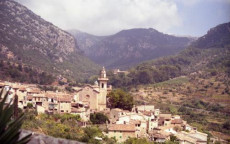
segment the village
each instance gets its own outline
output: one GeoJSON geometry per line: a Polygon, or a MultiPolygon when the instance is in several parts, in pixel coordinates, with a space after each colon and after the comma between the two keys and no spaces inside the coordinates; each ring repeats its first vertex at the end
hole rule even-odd
{"type": "Polygon", "coordinates": [[[104,66],[98,79],[94,85],[86,85],[82,87],[73,87],[77,91],[72,94],[56,91],[43,91],[33,84],[23,84],[0,81],[0,88],[10,92],[7,98],[7,103],[13,103],[13,100],[16,98],[18,102],[18,107],[21,109],[25,109],[29,106],[33,107],[37,112],[38,114],[45,113],[51,114],[58,113],[68,113],[80,116],[82,121],[82,127],[86,127],[90,118],[90,113],[101,112],[108,116],[109,122],[106,123],[107,131],[103,133],[110,138],[115,138],[120,144],[129,138],[146,138],[151,141],[158,142],[164,142],[170,139],[171,136],[175,136],[181,144],[187,143],[202,144],[207,143],[208,135],[197,130],[197,128],[191,126],[178,115],[166,114],[161,113],[160,109],[156,109],[153,105],[137,105],[133,107],[131,111],[115,108],[113,109],[107,108],[107,102],[106,95],[112,91],[112,86],[107,85],[108,80],[105,69],[104,66]]]}

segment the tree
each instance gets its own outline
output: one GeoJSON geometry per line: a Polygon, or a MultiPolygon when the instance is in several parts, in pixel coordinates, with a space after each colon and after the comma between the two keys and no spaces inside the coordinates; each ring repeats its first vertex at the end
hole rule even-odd
{"type": "Polygon", "coordinates": [[[134,102],[133,97],[129,94],[120,89],[116,89],[118,90],[114,90],[107,95],[108,101],[108,107],[113,108],[120,108],[126,110],[131,110],[134,104],[134,102]]]}
{"type": "Polygon", "coordinates": [[[138,78],[139,82],[143,84],[147,84],[152,82],[152,78],[151,74],[149,70],[143,70],[138,73],[138,78]]]}
{"type": "Polygon", "coordinates": [[[109,121],[108,117],[102,113],[91,113],[90,116],[90,121],[94,124],[103,124],[107,122],[105,121],[109,121]]]}
{"type": "Polygon", "coordinates": [[[4,92],[4,88],[3,88],[0,94],[1,97],[3,97],[2,101],[0,103],[0,143],[3,144],[10,144],[8,143],[17,144],[25,144],[29,141],[32,134],[30,134],[20,139],[19,138],[21,132],[20,131],[24,118],[24,114],[21,114],[19,117],[15,118],[13,117],[14,111],[14,105],[11,105],[10,103],[5,106],[4,107],[9,91],[6,93],[4,92]]]}

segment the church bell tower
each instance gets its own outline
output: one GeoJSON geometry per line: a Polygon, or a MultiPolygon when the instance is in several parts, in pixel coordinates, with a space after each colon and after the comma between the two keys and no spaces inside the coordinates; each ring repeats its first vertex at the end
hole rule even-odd
{"type": "Polygon", "coordinates": [[[106,72],[104,66],[100,73],[100,75],[98,79],[99,85],[99,91],[100,93],[98,99],[98,109],[100,110],[104,110],[106,108],[106,104],[107,88],[107,83],[109,79],[106,77],[106,72]]]}
{"type": "Polygon", "coordinates": [[[104,66],[101,71],[100,76],[98,79],[99,83],[99,86],[100,90],[107,90],[107,81],[109,80],[106,76],[106,72],[104,66]]]}

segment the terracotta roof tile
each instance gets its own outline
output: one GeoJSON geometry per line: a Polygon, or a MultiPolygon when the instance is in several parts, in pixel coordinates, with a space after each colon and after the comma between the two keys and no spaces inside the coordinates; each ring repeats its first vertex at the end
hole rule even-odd
{"type": "Polygon", "coordinates": [[[149,116],[151,116],[152,112],[148,111],[141,111],[144,115],[149,116]]]}
{"type": "Polygon", "coordinates": [[[130,124],[141,124],[141,121],[139,120],[130,120],[130,124]]]}
{"type": "Polygon", "coordinates": [[[63,102],[71,102],[72,99],[69,97],[58,97],[58,99],[57,97],[58,101],[63,102]]]}
{"type": "Polygon", "coordinates": [[[85,109],[83,108],[71,108],[71,112],[77,112],[78,113],[85,112],[85,109]]]}
{"type": "Polygon", "coordinates": [[[20,87],[19,90],[22,91],[26,91],[26,88],[24,87],[20,87]]]}
{"type": "Polygon", "coordinates": [[[166,139],[168,137],[159,133],[155,133],[150,135],[153,136],[151,137],[162,139],[166,139]]]}

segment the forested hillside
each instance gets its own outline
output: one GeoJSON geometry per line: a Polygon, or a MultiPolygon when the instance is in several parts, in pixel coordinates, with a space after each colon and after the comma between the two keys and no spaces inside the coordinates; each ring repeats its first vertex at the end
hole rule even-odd
{"type": "Polygon", "coordinates": [[[56,79],[56,77],[55,76],[31,67],[23,65],[5,61],[1,60],[0,63],[0,74],[1,80],[5,80],[9,81],[25,83],[32,83],[44,85],[52,84],[56,79]]]}

